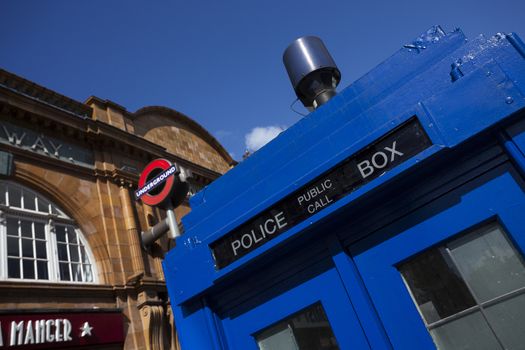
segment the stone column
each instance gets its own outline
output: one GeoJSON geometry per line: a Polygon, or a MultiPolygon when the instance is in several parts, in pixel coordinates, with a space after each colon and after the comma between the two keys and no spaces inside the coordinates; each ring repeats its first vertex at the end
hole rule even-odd
{"type": "Polygon", "coordinates": [[[120,182],[120,198],[126,230],[129,237],[130,251],[133,270],[137,274],[144,272],[144,263],[143,259],[140,239],[140,235],[136,219],[134,213],[130,196],[128,184],[122,180],[120,182]]]}

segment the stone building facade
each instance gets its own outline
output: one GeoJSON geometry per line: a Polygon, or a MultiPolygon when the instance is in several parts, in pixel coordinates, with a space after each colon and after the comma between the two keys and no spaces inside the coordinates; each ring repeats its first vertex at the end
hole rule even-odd
{"type": "MultiPolygon", "coordinates": [[[[83,104],[6,71],[0,71],[0,348],[41,349],[86,347],[92,349],[179,349],[161,265],[164,254],[174,243],[164,237],[147,250],[141,247],[140,232],[146,230],[166,216],[164,212],[135,201],[132,192],[137,186],[140,171],[153,159],[164,158],[177,164],[189,176],[190,192],[195,192],[229,170],[235,163],[219,142],[197,123],[185,115],[167,107],[146,107],[132,113],[116,103],[92,96],[83,104]]],[[[175,210],[178,220],[190,210],[187,201],[175,210]]]]}

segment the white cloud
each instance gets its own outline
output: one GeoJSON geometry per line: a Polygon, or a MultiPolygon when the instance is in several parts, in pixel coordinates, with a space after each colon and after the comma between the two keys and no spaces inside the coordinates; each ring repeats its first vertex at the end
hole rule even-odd
{"type": "Polygon", "coordinates": [[[286,129],[279,126],[269,126],[267,127],[256,127],[249,132],[249,133],[245,135],[245,140],[246,148],[252,153],[256,151],[274,138],[286,129]]]}

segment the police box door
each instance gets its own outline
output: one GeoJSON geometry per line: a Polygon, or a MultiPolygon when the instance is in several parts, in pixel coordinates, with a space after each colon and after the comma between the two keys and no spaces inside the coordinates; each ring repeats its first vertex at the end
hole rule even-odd
{"type": "Polygon", "coordinates": [[[221,323],[224,336],[224,347],[233,350],[247,350],[251,349],[270,350],[309,350],[370,349],[336,269],[332,267],[327,269],[325,262],[320,262],[313,270],[293,274],[304,281],[288,289],[290,281],[288,277],[282,284],[277,283],[271,287],[272,292],[278,291],[271,297],[265,297],[264,293],[253,295],[248,302],[250,306],[241,306],[241,311],[237,310],[229,311],[227,317],[223,315],[221,323]],[[325,270],[319,274],[319,269],[325,270]]]}
{"type": "Polygon", "coordinates": [[[349,247],[349,253],[355,262],[381,321],[392,344],[395,349],[465,349],[486,350],[505,349],[525,349],[525,266],[523,256],[525,249],[525,199],[523,181],[508,163],[467,182],[423,207],[409,216],[392,224],[364,240],[349,247]]]}

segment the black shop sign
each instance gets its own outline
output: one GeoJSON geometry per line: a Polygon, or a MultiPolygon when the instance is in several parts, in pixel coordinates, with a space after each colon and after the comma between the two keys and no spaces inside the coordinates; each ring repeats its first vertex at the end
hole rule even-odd
{"type": "Polygon", "coordinates": [[[223,268],[260,246],[279,235],[364,185],[431,146],[431,142],[418,120],[414,117],[365,148],[361,150],[278,202],[252,219],[235,229],[210,245],[217,269],[223,268]]]}

